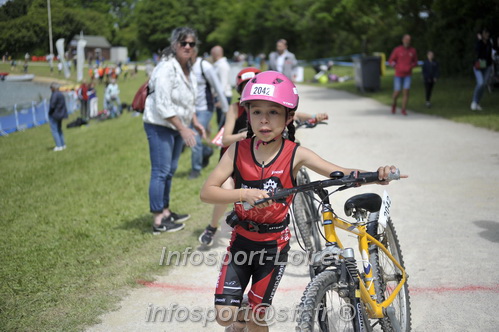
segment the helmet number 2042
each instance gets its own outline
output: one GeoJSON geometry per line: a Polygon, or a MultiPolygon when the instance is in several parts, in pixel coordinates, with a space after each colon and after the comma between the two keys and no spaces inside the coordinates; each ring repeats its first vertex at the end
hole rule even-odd
{"type": "Polygon", "coordinates": [[[263,84],[254,84],[253,86],[250,94],[253,95],[273,96],[274,94],[274,87],[273,85],[263,84]]]}

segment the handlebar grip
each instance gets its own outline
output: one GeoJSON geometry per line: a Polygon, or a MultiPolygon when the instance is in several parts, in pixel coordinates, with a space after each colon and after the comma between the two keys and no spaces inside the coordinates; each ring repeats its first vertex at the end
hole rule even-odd
{"type": "MultiPolygon", "coordinates": [[[[361,173],[359,174],[359,178],[363,178],[368,182],[376,182],[380,181],[378,176],[379,176],[378,172],[367,172],[365,173],[361,173]]],[[[397,168],[395,173],[390,172],[386,181],[399,180],[400,180],[400,170],[397,168]]]]}
{"type": "Polygon", "coordinates": [[[389,173],[388,178],[387,180],[389,181],[396,180],[400,180],[400,170],[397,168],[395,173],[391,173],[391,172],[389,173]]]}
{"type": "Polygon", "coordinates": [[[358,178],[365,179],[366,183],[377,182],[379,181],[379,176],[378,172],[368,172],[364,173],[360,173],[358,176],[358,178]]]}

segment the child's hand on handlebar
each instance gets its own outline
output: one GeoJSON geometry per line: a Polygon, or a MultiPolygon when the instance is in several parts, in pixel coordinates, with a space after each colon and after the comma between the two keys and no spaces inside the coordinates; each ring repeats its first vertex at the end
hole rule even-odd
{"type": "Polygon", "coordinates": [[[400,172],[397,167],[393,166],[388,166],[388,165],[383,167],[383,166],[379,167],[377,171],[378,173],[378,177],[380,181],[379,184],[386,185],[392,180],[398,180],[402,178],[406,178],[409,176],[407,175],[400,175],[400,172]]]}
{"type": "Polygon", "coordinates": [[[328,120],[328,115],[325,113],[317,113],[315,117],[316,121],[319,122],[326,120],[328,120]]]}
{"type": "Polygon", "coordinates": [[[243,192],[241,196],[242,201],[245,201],[251,205],[257,208],[263,208],[269,206],[274,203],[272,202],[274,201],[269,201],[256,205],[255,206],[255,202],[261,199],[267,198],[270,197],[267,191],[258,189],[243,189],[243,192]]]}

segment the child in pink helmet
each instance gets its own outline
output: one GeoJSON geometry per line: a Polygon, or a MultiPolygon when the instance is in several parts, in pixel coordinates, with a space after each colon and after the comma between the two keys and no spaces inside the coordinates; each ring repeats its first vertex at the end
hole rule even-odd
{"type": "MultiPolygon", "coordinates": [[[[244,107],[238,101],[230,105],[225,120],[222,141],[221,157],[231,144],[247,138],[248,128],[247,114],[244,107]]],[[[213,244],[219,223],[227,208],[227,204],[215,204],[213,210],[212,217],[210,223],[200,235],[198,239],[201,244],[208,247],[213,244]]],[[[241,70],[236,77],[236,90],[241,95],[244,88],[248,81],[255,77],[262,70],[252,67],[248,67],[241,70]]],[[[310,121],[320,122],[328,119],[327,113],[319,113],[312,115],[306,113],[296,112],[293,120],[304,122],[312,122],[310,121]]],[[[230,177],[222,187],[228,189],[233,189],[233,181],[230,177]]]]}
{"type": "MultiPolygon", "coordinates": [[[[283,74],[273,71],[259,73],[247,83],[243,91],[240,103],[245,107],[248,115],[248,137],[231,145],[205,183],[201,191],[201,200],[207,203],[216,204],[234,203],[234,211],[229,217],[234,228],[219,276],[215,293],[215,304],[218,323],[232,331],[239,331],[247,327],[248,331],[269,331],[263,318],[266,308],[270,306],[279,282],[283,275],[288,256],[290,232],[287,226],[289,222],[288,210],[293,197],[288,197],[285,203],[269,201],[247,210],[248,205],[254,206],[257,200],[268,197],[275,190],[296,186],[295,178],[299,169],[304,166],[326,177],[334,171],[340,171],[346,174],[359,170],[339,166],[326,161],[310,150],[294,143],[294,132],[293,117],[298,105],[299,96],[296,86],[283,74]],[[252,315],[245,315],[239,310],[245,290],[251,278],[251,284],[248,294],[248,305],[251,310],[252,315]],[[222,185],[230,176],[234,181],[234,189],[222,189],[222,185]],[[286,140],[282,135],[287,127],[288,133],[286,140]]],[[[395,166],[386,166],[378,168],[380,180],[386,180],[390,172],[395,172],[395,166]]]]}

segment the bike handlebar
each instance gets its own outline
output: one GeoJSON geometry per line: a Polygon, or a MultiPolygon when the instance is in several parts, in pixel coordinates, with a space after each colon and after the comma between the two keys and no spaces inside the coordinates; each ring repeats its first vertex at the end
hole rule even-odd
{"type": "Polygon", "coordinates": [[[313,128],[317,126],[319,124],[327,124],[327,123],[322,121],[318,122],[317,119],[314,118],[309,120],[303,121],[297,120],[295,121],[295,125],[296,129],[300,128],[301,127],[309,128],[313,128]]]}
{"type": "MultiPolygon", "coordinates": [[[[376,182],[380,182],[378,176],[378,172],[373,172],[357,173],[353,172],[349,175],[345,176],[340,172],[343,175],[339,178],[334,178],[323,180],[314,181],[309,183],[290,188],[280,190],[271,195],[273,196],[255,201],[255,206],[271,200],[277,200],[285,198],[290,195],[295,193],[309,191],[334,186],[342,186],[351,187],[356,184],[364,184],[376,182]]],[[[389,173],[387,181],[398,180],[400,179],[400,171],[398,168],[395,173],[389,173]]]]}

